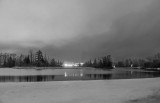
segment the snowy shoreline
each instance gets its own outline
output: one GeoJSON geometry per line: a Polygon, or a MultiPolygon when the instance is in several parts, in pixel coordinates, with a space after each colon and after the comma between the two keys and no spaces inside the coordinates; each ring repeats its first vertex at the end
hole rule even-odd
{"type": "Polygon", "coordinates": [[[23,83],[25,82],[17,83],[0,83],[0,103],[125,103],[123,102],[132,103],[142,103],[140,102],[134,102],[131,100],[141,100],[138,98],[144,98],[149,96],[160,90],[160,78],[150,78],[146,79],[133,79],[113,80],[104,80],[84,81],[68,81],[48,82],[39,82],[23,83]]]}

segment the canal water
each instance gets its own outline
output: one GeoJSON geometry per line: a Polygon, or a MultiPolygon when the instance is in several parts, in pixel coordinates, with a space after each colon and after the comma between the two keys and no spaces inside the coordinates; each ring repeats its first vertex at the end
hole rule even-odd
{"type": "MultiPolygon", "coordinates": [[[[81,68],[79,69],[55,69],[37,70],[27,70],[27,73],[26,70],[18,70],[21,71],[26,71],[24,72],[20,72],[16,74],[12,73],[8,73],[4,74],[0,73],[0,82],[37,82],[54,81],[64,81],[81,80],[102,80],[119,79],[126,79],[143,78],[149,78],[160,77],[160,72],[151,71],[139,70],[135,70],[119,68],[119,69],[106,70],[90,69],[81,68]]],[[[16,71],[18,71],[17,69],[16,71]]]]}

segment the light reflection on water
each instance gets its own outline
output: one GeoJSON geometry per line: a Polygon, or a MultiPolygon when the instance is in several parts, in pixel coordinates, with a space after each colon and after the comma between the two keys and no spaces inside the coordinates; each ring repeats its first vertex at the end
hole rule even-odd
{"type": "Polygon", "coordinates": [[[114,72],[99,73],[93,72],[91,73],[87,72],[87,73],[82,70],[78,70],[78,72],[69,72],[66,70],[67,71],[63,73],[65,74],[55,75],[39,75],[41,74],[37,75],[19,75],[15,76],[11,75],[6,75],[0,76],[0,82],[34,82],[51,81],[64,81],[81,80],[102,80],[119,79],[124,79],[141,78],[147,78],[160,77],[160,73],[158,72],[148,72],[130,71],[114,72]]]}

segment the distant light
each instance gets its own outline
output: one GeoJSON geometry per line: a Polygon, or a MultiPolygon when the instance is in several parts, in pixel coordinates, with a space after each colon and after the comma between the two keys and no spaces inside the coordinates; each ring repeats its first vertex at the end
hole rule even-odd
{"type": "Polygon", "coordinates": [[[65,63],[62,65],[65,67],[76,67],[83,66],[84,63],[67,63],[69,62],[65,63]]]}
{"type": "Polygon", "coordinates": [[[66,63],[62,66],[67,67],[73,67],[75,65],[73,64],[66,63]]]}
{"type": "Polygon", "coordinates": [[[85,64],[84,63],[80,63],[81,66],[85,64]]]}
{"type": "Polygon", "coordinates": [[[73,65],[76,67],[80,66],[76,63],[73,65]]]}

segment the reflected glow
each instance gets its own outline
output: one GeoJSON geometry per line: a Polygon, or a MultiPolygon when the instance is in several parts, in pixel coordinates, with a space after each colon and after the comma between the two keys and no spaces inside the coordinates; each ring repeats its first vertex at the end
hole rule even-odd
{"type": "Polygon", "coordinates": [[[85,75],[82,73],[78,74],[80,73],[67,74],[67,73],[67,72],[64,73],[64,77],[83,77],[85,75]]]}
{"type": "Polygon", "coordinates": [[[83,74],[83,73],[81,73],[80,75],[82,78],[83,74]]]}
{"type": "Polygon", "coordinates": [[[65,71],[65,77],[67,77],[67,73],[65,71]]]}

